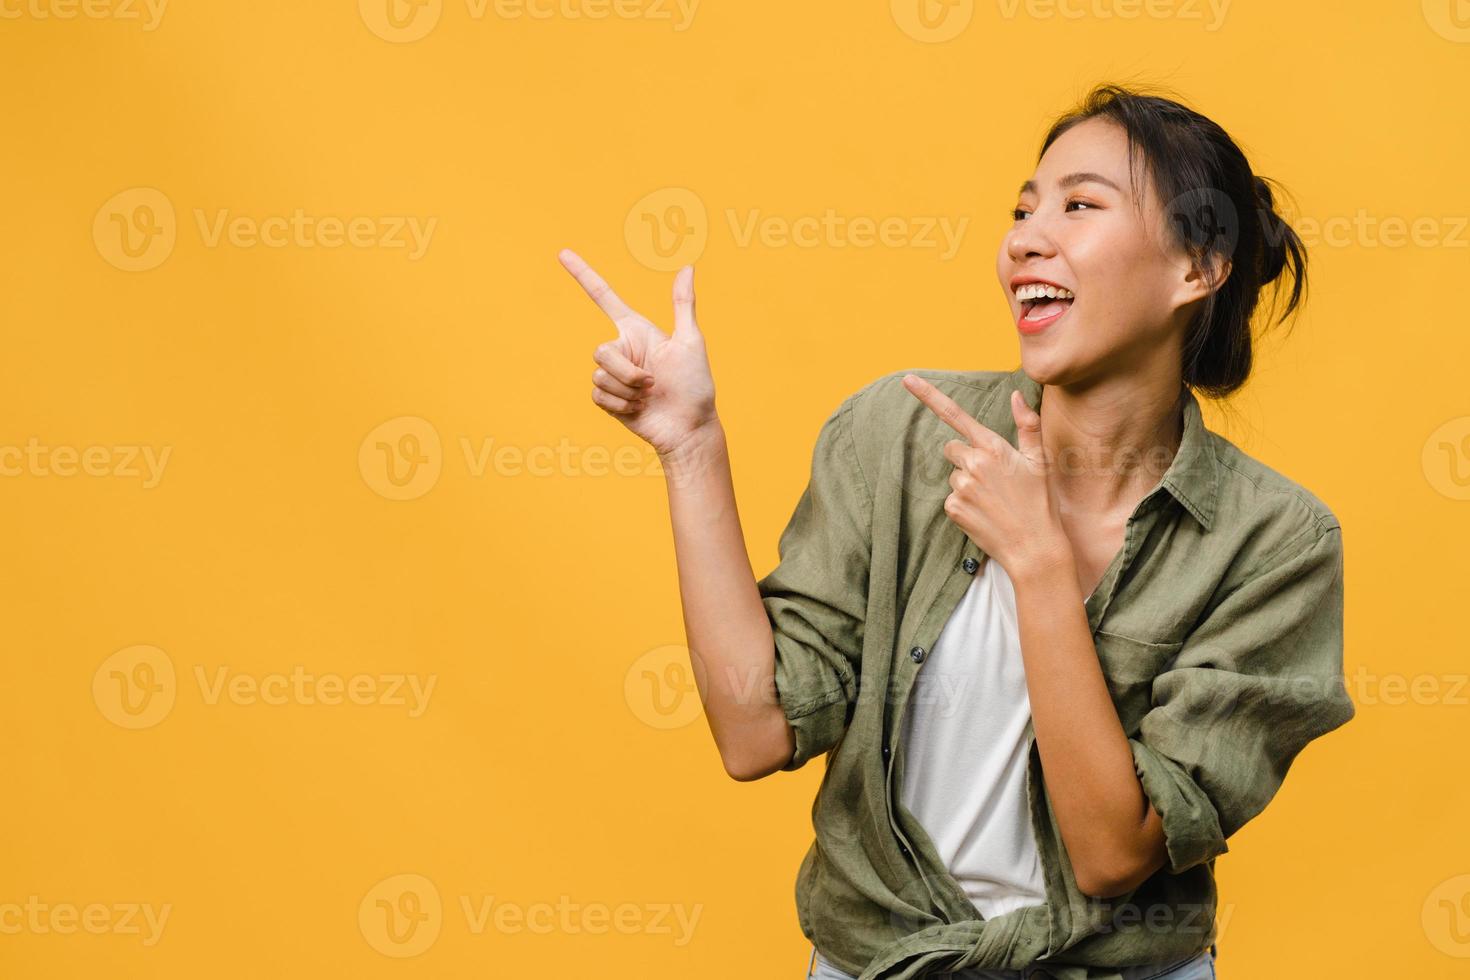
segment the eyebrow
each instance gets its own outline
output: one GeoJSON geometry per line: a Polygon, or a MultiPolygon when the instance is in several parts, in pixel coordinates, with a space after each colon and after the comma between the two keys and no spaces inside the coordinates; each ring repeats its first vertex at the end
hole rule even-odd
{"type": "MultiPolygon", "coordinates": [[[[1057,181],[1058,186],[1064,189],[1072,187],[1078,184],[1090,182],[1103,184],[1122,194],[1122,189],[1114,182],[1101,174],[1090,172],[1075,172],[1064,176],[1057,181]]],[[[1018,194],[1023,194],[1037,191],[1036,181],[1028,180],[1019,187],[1018,194]]]]}

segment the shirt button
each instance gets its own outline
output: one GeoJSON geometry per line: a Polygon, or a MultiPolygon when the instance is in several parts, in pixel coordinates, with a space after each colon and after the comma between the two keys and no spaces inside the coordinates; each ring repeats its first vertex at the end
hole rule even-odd
{"type": "Polygon", "coordinates": [[[925,656],[925,649],[921,646],[914,646],[909,652],[910,657],[914,662],[918,663],[922,662],[925,656]]]}
{"type": "Polygon", "coordinates": [[[881,752],[882,752],[882,756],[885,761],[889,759],[891,754],[890,748],[887,744],[883,744],[881,752]]]}
{"type": "Polygon", "coordinates": [[[973,557],[967,557],[962,561],[962,566],[965,572],[969,574],[974,574],[977,570],[979,566],[978,560],[973,557]]]}

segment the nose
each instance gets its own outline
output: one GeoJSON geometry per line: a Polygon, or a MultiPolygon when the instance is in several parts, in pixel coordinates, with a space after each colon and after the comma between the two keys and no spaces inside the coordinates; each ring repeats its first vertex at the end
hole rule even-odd
{"type": "Polygon", "coordinates": [[[1056,247],[1047,218],[1042,216],[1043,212],[1038,209],[1014,225],[1007,235],[1005,240],[1007,252],[1012,262],[1019,264],[1028,259],[1050,258],[1056,254],[1056,247]]]}

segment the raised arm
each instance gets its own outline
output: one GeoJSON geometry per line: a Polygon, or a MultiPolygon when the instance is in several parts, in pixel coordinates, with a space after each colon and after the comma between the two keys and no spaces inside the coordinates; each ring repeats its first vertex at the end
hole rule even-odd
{"type": "Polygon", "coordinates": [[[616,326],[618,337],[595,347],[592,400],[657,451],[666,477],[685,627],[693,672],[710,729],[727,773],[738,781],[757,779],[784,768],[796,751],[795,733],[776,697],[774,635],[747,553],[736,504],[726,437],[715,407],[715,390],[702,335],[696,323],[692,265],[677,274],[673,290],[675,328],[671,337],[626,305],[588,264],[570,250],[562,250],[559,260],[616,326]]]}

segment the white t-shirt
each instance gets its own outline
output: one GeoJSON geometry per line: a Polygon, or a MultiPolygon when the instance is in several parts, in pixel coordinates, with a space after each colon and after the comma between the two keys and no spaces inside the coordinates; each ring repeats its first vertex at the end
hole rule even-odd
{"type": "Polygon", "coordinates": [[[1021,907],[1045,902],[1044,882],[1032,828],[1026,786],[1026,771],[1034,735],[1019,637],[1013,584],[1000,564],[987,556],[935,643],[917,677],[905,712],[902,802],[929,834],[946,865],[984,918],[992,918],[1021,907]]]}

